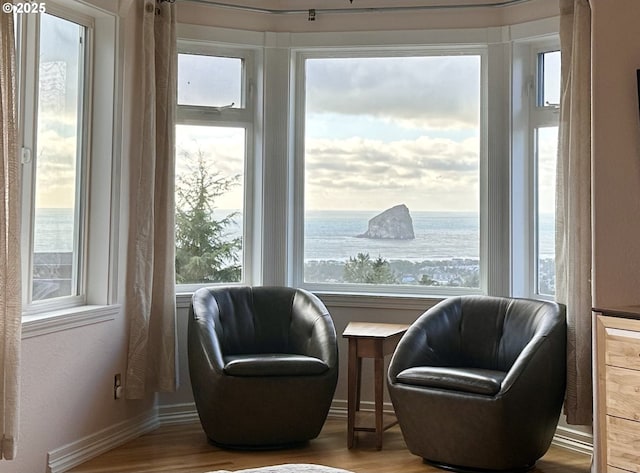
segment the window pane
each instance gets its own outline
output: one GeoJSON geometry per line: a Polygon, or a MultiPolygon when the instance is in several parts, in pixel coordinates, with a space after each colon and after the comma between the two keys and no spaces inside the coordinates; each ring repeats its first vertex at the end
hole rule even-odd
{"type": "Polygon", "coordinates": [[[210,106],[223,107],[233,105],[233,109],[242,107],[242,82],[243,62],[242,58],[235,58],[186,54],[178,54],[178,104],[183,105],[210,106]]]}
{"type": "Polygon", "coordinates": [[[537,162],[537,293],[544,295],[555,295],[555,206],[556,172],[558,129],[557,127],[546,127],[537,129],[536,138],[537,162]]]}
{"type": "Polygon", "coordinates": [[[560,92],[561,84],[560,65],[561,56],[560,51],[552,51],[539,54],[540,81],[539,106],[560,105],[560,92]]]}
{"type": "Polygon", "coordinates": [[[245,143],[245,128],[177,125],[176,129],[177,147],[176,172],[176,282],[182,284],[238,282],[242,280],[242,259],[245,143]]]}
{"type": "Polygon", "coordinates": [[[84,28],[72,22],[46,14],[41,14],[39,54],[39,79],[37,125],[34,237],[32,300],[36,301],[79,294],[77,271],[80,258],[80,222],[79,211],[80,181],[81,125],[83,64],[81,46],[84,28]]]}
{"type": "Polygon", "coordinates": [[[462,56],[346,58],[307,59],[306,64],[304,277],[305,282],[327,283],[396,284],[479,288],[479,226],[480,56],[462,56]],[[391,208],[378,226],[371,218],[391,208]]]}

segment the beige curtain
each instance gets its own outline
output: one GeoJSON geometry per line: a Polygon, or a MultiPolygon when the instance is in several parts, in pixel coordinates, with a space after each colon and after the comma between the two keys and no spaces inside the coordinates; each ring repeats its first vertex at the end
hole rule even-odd
{"type": "Polygon", "coordinates": [[[556,242],[556,299],[567,306],[568,337],[567,342],[567,390],[565,404],[565,413],[569,424],[592,425],[591,322],[592,307],[591,268],[591,65],[591,12],[588,0],[560,0],[561,14],[560,33],[562,60],[562,87],[557,175],[556,242]]]}
{"type": "Polygon", "coordinates": [[[17,444],[19,403],[19,372],[21,325],[20,229],[20,170],[17,154],[17,137],[15,89],[15,71],[16,63],[13,18],[12,14],[0,14],[0,124],[1,128],[0,145],[2,156],[2,167],[0,167],[0,182],[2,186],[3,204],[0,208],[0,459],[14,460],[17,444]]]}
{"type": "Polygon", "coordinates": [[[138,38],[136,64],[135,96],[140,101],[134,105],[133,129],[139,128],[139,134],[132,132],[130,162],[130,209],[127,280],[126,313],[130,321],[130,335],[125,393],[127,398],[140,399],[150,392],[175,390],[177,381],[176,365],[174,206],[174,165],[176,90],[176,19],[175,4],[164,1],[147,0],[135,3],[138,38]]]}

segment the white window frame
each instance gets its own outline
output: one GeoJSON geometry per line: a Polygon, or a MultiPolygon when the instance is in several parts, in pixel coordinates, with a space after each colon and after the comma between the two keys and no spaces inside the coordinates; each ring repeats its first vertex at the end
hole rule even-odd
{"type": "Polygon", "coordinates": [[[542,91],[542,72],[540,68],[540,54],[560,50],[559,42],[549,41],[542,43],[537,43],[532,50],[532,56],[534,75],[534,91],[531,95],[531,106],[530,110],[531,120],[530,126],[531,154],[533,169],[531,178],[532,182],[533,197],[532,216],[531,220],[534,224],[532,239],[534,244],[531,252],[531,267],[533,271],[532,280],[533,285],[530,290],[531,296],[542,299],[553,300],[555,295],[539,293],[539,273],[538,269],[539,253],[539,228],[537,191],[538,187],[538,171],[537,161],[538,153],[536,149],[536,133],[539,128],[559,126],[559,120],[560,104],[539,105],[539,98],[542,91]]]}
{"type": "MultiPolygon", "coordinates": [[[[241,87],[242,101],[239,107],[213,106],[177,105],[177,114],[176,125],[188,125],[244,128],[245,132],[245,158],[243,176],[244,197],[242,215],[243,219],[242,254],[242,277],[240,282],[219,283],[219,285],[241,285],[252,284],[255,280],[255,228],[254,221],[256,217],[255,205],[256,191],[256,125],[258,88],[256,79],[258,63],[255,51],[249,48],[220,45],[215,43],[185,39],[178,39],[178,54],[194,54],[208,56],[239,58],[243,60],[243,82],[241,87]]],[[[176,293],[190,293],[201,287],[217,285],[211,282],[201,284],[176,284],[176,293]]]]}
{"type": "MultiPolygon", "coordinates": [[[[115,126],[115,118],[121,111],[120,48],[117,13],[70,0],[47,0],[47,13],[72,21],[86,27],[85,44],[85,70],[83,127],[80,187],[83,191],[79,204],[83,207],[79,245],[80,263],[77,269],[80,295],[31,302],[31,249],[33,217],[34,160],[22,165],[23,207],[21,236],[23,275],[23,336],[32,336],[101,320],[112,319],[118,311],[117,300],[117,245],[119,230],[118,201],[119,183],[113,177],[119,174],[120,165],[119,158],[120,130],[115,126]]],[[[19,153],[21,148],[35,149],[38,78],[37,58],[39,31],[39,15],[19,15],[18,84],[19,153]]]]}
{"type": "Polygon", "coordinates": [[[516,296],[547,300],[554,300],[554,295],[541,294],[538,291],[538,244],[536,134],[538,127],[559,126],[559,105],[542,106],[538,104],[539,85],[538,54],[560,50],[558,31],[533,38],[515,42],[513,54],[512,114],[513,118],[512,139],[512,213],[513,225],[511,230],[512,252],[512,294],[516,296]]]}
{"type": "MultiPolygon", "coordinates": [[[[358,304],[379,305],[382,300],[398,302],[402,305],[413,299],[421,301],[448,295],[442,290],[418,292],[412,286],[392,286],[387,293],[380,290],[380,286],[356,288],[343,285],[318,287],[302,284],[303,190],[304,176],[303,145],[297,137],[303,136],[301,100],[304,96],[304,84],[301,80],[302,57],[360,51],[404,50],[412,54],[417,50],[485,50],[482,63],[481,156],[480,233],[481,287],[479,292],[494,295],[530,297],[532,234],[530,230],[532,176],[529,132],[528,75],[530,71],[531,45],[549,40],[557,41],[559,26],[558,16],[510,26],[487,28],[335,33],[261,33],[191,25],[177,25],[182,44],[189,43],[252,50],[256,59],[256,106],[254,119],[253,194],[250,204],[253,211],[251,240],[244,243],[253,253],[250,283],[303,286],[341,301],[359,300],[358,304]]],[[[188,305],[187,293],[180,301],[188,305]]]]}
{"type": "Polygon", "coordinates": [[[486,196],[488,188],[487,162],[490,154],[487,146],[488,94],[487,75],[488,47],[481,45],[442,46],[434,44],[417,47],[413,46],[343,47],[339,48],[303,49],[294,51],[292,68],[295,82],[294,94],[292,98],[294,105],[293,136],[293,232],[290,258],[292,262],[290,266],[293,285],[305,288],[314,292],[327,293],[379,294],[392,295],[442,296],[488,293],[490,284],[488,275],[492,270],[489,263],[491,250],[486,242],[490,237],[489,232],[496,228],[486,224],[489,213],[486,196]],[[379,285],[314,283],[304,282],[304,193],[305,171],[304,166],[305,68],[306,59],[341,57],[369,57],[455,55],[480,55],[481,67],[480,115],[479,180],[479,242],[480,288],[469,288],[429,287],[418,285],[379,285]]]}

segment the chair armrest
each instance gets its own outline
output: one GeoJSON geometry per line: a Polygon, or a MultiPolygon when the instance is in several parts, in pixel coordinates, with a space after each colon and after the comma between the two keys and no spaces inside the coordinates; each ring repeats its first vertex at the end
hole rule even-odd
{"type": "Polygon", "coordinates": [[[533,337],[521,352],[507,373],[500,392],[497,396],[502,396],[511,391],[520,391],[525,392],[530,391],[537,392],[537,397],[543,397],[551,393],[542,387],[547,386],[561,386],[564,391],[566,375],[566,350],[565,346],[566,330],[565,325],[560,325],[553,330],[544,334],[533,337]]]}
{"type": "Polygon", "coordinates": [[[292,326],[290,343],[295,352],[306,356],[318,358],[323,361],[330,367],[336,367],[338,362],[337,341],[335,329],[332,318],[321,300],[307,291],[297,289],[292,305],[292,326]]]}
{"type": "Polygon", "coordinates": [[[223,374],[224,362],[220,344],[216,331],[215,322],[218,318],[218,314],[219,310],[215,299],[208,290],[205,288],[199,290],[194,293],[192,302],[189,313],[188,332],[189,364],[194,363],[200,365],[205,363],[209,369],[214,371],[219,374],[223,374]]]}
{"type": "Polygon", "coordinates": [[[388,372],[390,382],[396,382],[399,373],[409,368],[424,366],[435,366],[439,367],[444,365],[435,351],[429,346],[428,341],[427,333],[422,320],[423,316],[411,326],[404,335],[397,346],[391,359],[388,372]]]}

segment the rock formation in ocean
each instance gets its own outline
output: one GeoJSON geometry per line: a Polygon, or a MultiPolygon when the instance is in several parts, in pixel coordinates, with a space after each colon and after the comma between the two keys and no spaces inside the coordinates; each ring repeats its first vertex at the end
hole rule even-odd
{"type": "Polygon", "coordinates": [[[400,204],[386,210],[370,219],[368,225],[368,229],[365,233],[358,235],[359,238],[384,239],[409,240],[415,238],[412,219],[406,205],[400,204]]]}

